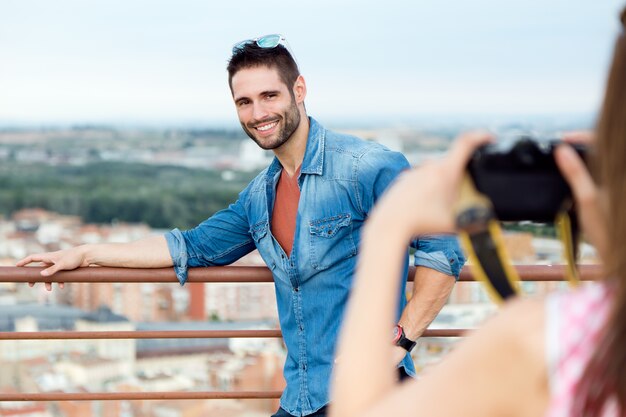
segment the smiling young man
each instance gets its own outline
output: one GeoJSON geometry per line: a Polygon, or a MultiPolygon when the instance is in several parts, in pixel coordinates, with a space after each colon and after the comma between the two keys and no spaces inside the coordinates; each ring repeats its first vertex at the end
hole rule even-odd
{"type": "MultiPolygon", "coordinates": [[[[307,117],[304,102],[307,91],[306,84],[281,35],[269,35],[237,44],[228,65],[229,84],[242,128],[261,148],[272,150],[277,158],[240,193],[237,201],[194,228],[183,232],[175,229],[165,235],[128,244],[106,245],[87,245],[64,251],[28,256],[17,265],[38,261],[53,265],[42,273],[47,276],[59,270],[91,265],[141,267],[173,266],[181,283],[187,281],[187,267],[228,265],[256,248],[274,276],[280,324],[287,350],[284,374],[287,385],[275,416],[324,416],[329,399],[329,382],[335,361],[341,367],[341,358],[335,360],[334,353],[340,325],[356,266],[357,248],[361,238],[361,229],[376,201],[398,174],[409,166],[404,156],[377,144],[327,130],[314,119],[307,117]]],[[[397,345],[390,360],[399,365],[400,375],[413,375],[414,368],[408,352],[444,304],[464,262],[455,238],[451,236],[425,236],[414,240],[416,272],[413,296],[407,305],[403,286],[398,305],[398,324],[393,342],[391,328],[389,342],[397,345]]],[[[405,284],[408,271],[408,251],[404,272],[405,284]]]]}

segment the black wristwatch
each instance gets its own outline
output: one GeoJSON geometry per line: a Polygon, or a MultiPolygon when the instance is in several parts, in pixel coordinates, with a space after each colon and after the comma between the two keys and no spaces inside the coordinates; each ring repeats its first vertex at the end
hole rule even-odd
{"type": "Polygon", "coordinates": [[[394,334],[393,341],[394,344],[403,348],[409,353],[416,345],[416,341],[409,340],[406,336],[403,327],[398,324],[394,327],[393,336],[394,334]]]}

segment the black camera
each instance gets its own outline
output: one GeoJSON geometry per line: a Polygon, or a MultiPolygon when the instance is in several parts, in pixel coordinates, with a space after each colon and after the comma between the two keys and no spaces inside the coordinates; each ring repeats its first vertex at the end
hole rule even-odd
{"type": "MultiPolygon", "coordinates": [[[[558,212],[569,209],[572,203],[571,191],[561,174],[554,159],[553,153],[560,140],[538,140],[530,136],[519,136],[513,140],[502,143],[485,145],[476,150],[468,165],[468,170],[478,191],[485,195],[491,200],[497,218],[501,221],[530,221],[543,223],[554,222],[558,212]]],[[[573,145],[580,156],[585,160],[586,152],[585,147],[581,145],[573,145]]]]}

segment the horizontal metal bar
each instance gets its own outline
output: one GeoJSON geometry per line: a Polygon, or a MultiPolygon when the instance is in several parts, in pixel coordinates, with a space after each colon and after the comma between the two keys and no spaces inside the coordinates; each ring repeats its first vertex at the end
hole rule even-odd
{"type": "MultiPolygon", "coordinates": [[[[205,338],[209,339],[216,338],[280,338],[282,335],[280,330],[205,330],[203,331],[83,331],[59,331],[37,332],[0,332],[0,340],[65,340],[72,339],[76,340],[87,339],[186,339],[205,338]]],[[[460,336],[468,329],[428,329],[423,333],[423,337],[455,337],[460,336]]]]}
{"type": "Polygon", "coordinates": [[[4,393],[0,393],[0,402],[5,401],[98,401],[121,400],[182,400],[223,399],[269,399],[280,398],[282,391],[233,391],[229,392],[219,391],[210,391],[208,392],[144,392],[140,393],[136,392],[114,393],[14,393],[8,394],[4,393]]]}
{"type": "MultiPolygon", "coordinates": [[[[566,270],[564,265],[515,265],[514,267],[518,272],[521,281],[538,282],[549,281],[556,282],[565,280],[566,270]]],[[[601,265],[579,265],[578,269],[581,280],[585,281],[601,279],[602,275],[601,265]]],[[[471,266],[465,266],[461,272],[460,281],[474,281],[471,271],[471,266]]]]}
{"type": "MultiPolygon", "coordinates": [[[[81,268],[71,271],[62,271],[50,277],[43,277],[38,273],[44,268],[40,267],[0,267],[0,282],[50,282],[85,283],[92,282],[109,283],[178,282],[174,272],[172,268],[137,269],[129,268],[94,267],[81,268]]],[[[188,282],[231,283],[273,282],[272,275],[268,268],[259,266],[227,266],[219,267],[189,268],[188,282]]],[[[514,267],[518,272],[522,281],[563,281],[565,273],[564,265],[519,265],[514,267]]],[[[597,265],[581,265],[579,269],[582,280],[598,279],[601,275],[601,267],[597,265]]],[[[459,281],[474,281],[471,272],[471,267],[465,266],[462,270],[459,281]]],[[[413,279],[415,267],[410,267],[409,281],[413,279]]]]}
{"type": "MultiPolygon", "coordinates": [[[[179,283],[173,268],[124,268],[102,267],[87,267],[69,271],[61,271],[50,277],[43,277],[39,274],[43,267],[0,267],[0,282],[76,282],[87,283],[91,282],[110,283],[117,283],[168,282],[179,283]]],[[[273,282],[272,274],[267,267],[237,266],[189,268],[188,277],[188,282],[235,282],[239,283],[254,282],[273,282]]]]}
{"type": "Polygon", "coordinates": [[[59,331],[37,332],[0,332],[0,340],[30,340],[53,339],[180,339],[205,338],[209,339],[216,338],[271,338],[282,337],[280,330],[206,330],[202,331],[83,331],[59,331]]]}

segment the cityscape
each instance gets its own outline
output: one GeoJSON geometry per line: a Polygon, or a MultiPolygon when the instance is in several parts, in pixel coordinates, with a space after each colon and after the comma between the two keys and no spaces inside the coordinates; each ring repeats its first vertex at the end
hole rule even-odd
{"type": "MultiPolygon", "coordinates": [[[[247,338],[241,339],[19,340],[0,340],[0,392],[107,392],[281,390],[284,385],[282,374],[285,350],[279,338],[247,338]]],[[[174,283],[73,283],[49,292],[40,284],[33,288],[21,283],[0,283],[0,331],[98,331],[279,329],[273,284],[189,283],[183,286],[174,283]]],[[[191,176],[210,177],[219,183],[234,183],[228,198],[235,200],[238,186],[271,161],[271,154],[258,148],[239,132],[224,130],[154,130],[85,126],[41,129],[21,128],[0,130],[0,162],[11,169],[0,170],[0,182],[7,193],[16,177],[26,177],[41,165],[48,166],[47,177],[68,167],[88,167],[110,163],[128,166],[151,166],[160,171],[178,166],[191,176]]],[[[77,202],[67,213],[56,212],[44,197],[38,206],[14,206],[0,215],[0,266],[11,266],[28,254],[67,248],[85,243],[124,242],[158,234],[177,226],[166,221],[157,228],[146,222],[130,222],[120,217],[104,222],[92,222],[80,216],[77,202]]],[[[17,402],[0,404],[0,416],[35,417],[121,416],[128,417],[156,417],[208,415],[253,417],[271,414],[278,406],[277,399],[248,400],[64,401],[45,403],[17,402]]],[[[375,129],[362,127],[345,131],[403,152],[414,166],[443,154],[457,132],[458,128],[422,130],[412,127],[375,129]]],[[[430,328],[474,328],[496,310],[479,283],[458,283],[448,302],[430,328]]],[[[525,231],[507,231],[505,238],[508,250],[516,264],[562,264],[560,241],[525,231]]],[[[442,358],[453,346],[455,338],[422,338],[413,354],[419,371],[442,358]]],[[[562,283],[523,283],[526,293],[541,293],[562,283]]],[[[264,266],[260,256],[255,251],[238,261],[236,265],[264,266]]],[[[597,260],[592,247],[582,245],[581,263],[593,263],[597,260]]],[[[558,126],[558,130],[579,129],[585,125],[558,126]]],[[[554,125],[534,130],[556,129],[554,125]]],[[[22,189],[21,200],[29,200],[22,189]]],[[[98,188],[86,193],[98,195],[98,188]]]]}

